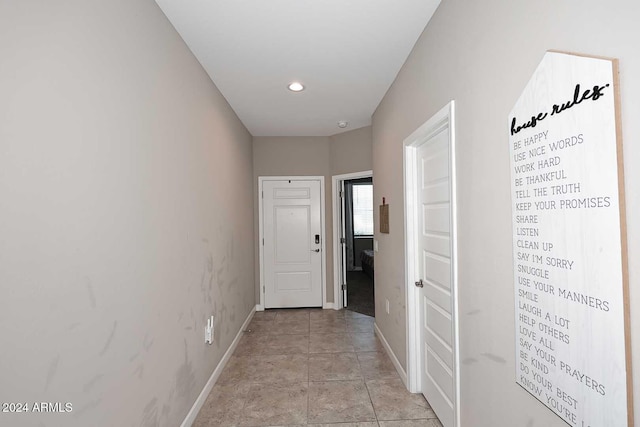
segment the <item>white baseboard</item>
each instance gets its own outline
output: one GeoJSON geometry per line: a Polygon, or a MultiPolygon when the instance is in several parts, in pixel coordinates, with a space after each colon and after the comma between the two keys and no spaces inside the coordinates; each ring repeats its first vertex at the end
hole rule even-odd
{"type": "Polygon", "coordinates": [[[330,302],[328,302],[323,305],[323,309],[334,309],[334,303],[330,302]]]}
{"type": "Polygon", "coordinates": [[[265,307],[263,305],[257,304],[255,310],[256,311],[264,311],[265,309],[265,307]]]}
{"type": "Polygon", "coordinates": [[[257,307],[252,309],[236,336],[234,340],[214,370],[208,381],[185,418],[180,427],[191,427],[208,396],[216,382],[237,346],[242,336],[244,330],[246,330],[254,315],[257,307]]]}
{"type": "Polygon", "coordinates": [[[376,323],[374,325],[375,334],[377,335],[395,367],[406,388],[407,386],[407,375],[405,371],[394,353],[391,348],[389,344],[376,323]]]}

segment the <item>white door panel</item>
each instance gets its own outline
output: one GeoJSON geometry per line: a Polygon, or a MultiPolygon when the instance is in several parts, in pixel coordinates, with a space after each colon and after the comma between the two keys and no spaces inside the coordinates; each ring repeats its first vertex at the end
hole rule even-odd
{"type": "Polygon", "coordinates": [[[454,326],[452,316],[453,311],[451,253],[451,203],[449,141],[448,127],[429,138],[417,149],[416,163],[419,189],[417,197],[419,232],[417,244],[419,253],[418,272],[424,285],[419,292],[422,304],[420,304],[422,363],[422,392],[445,427],[454,426],[454,355],[452,346],[454,326]]]}
{"type": "Polygon", "coordinates": [[[429,349],[435,353],[446,365],[450,369],[448,370],[453,370],[453,360],[448,356],[451,351],[451,347],[435,335],[432,331],[428,330],[428,333],[426,337],[426,343],[429,349]]]}
{"type": "Polygon", "coordinates": [[[424,280],[424,294],[425,298],[429,300],[433,304],[442,309],[445,310],[450,302],[451,295],[449,290],[445,289],[440,286],[433,283],[428,280],[424,280]]]}
{"type": "Polygon", "coordinates": [[[433,282],[447,289],[450,289],[451,280],[450,273],[450,264],[449,260],[441,256],[425,252],[423,260],[423,269],[424,271],[423,278],[433,282]]]}
{"type": "Polygon", "coordinates": [[[306,307],[322,307],[322,236],[320,192],[320,182],[316,180],[289,180],[275,181],[265,180],[262,185],[263,203],[263,229],[264,245],[263,272],[265,300],[265,308],[306,307]],[[316,244],[316,235],[321,238],[316,244]]]}
{"type": "MultiPolygon", "coordinates": [[[[273,188],[273,199],[311,199],[311,193],[309,188],[273,188]]],[[[283,183],[286,181],[282,181],[283,183]]]]}
{"type": "Polygon", "coordinates": [[[445,365],[430,348],[427,348],[427,359],[426,361],[428,369],[427,375],[438,385],[439,391],[443,392],[445,400],[449,402],[451,401],[453,393],[453,382],[451,378],[452,375],[450,370],[445,365]]]}
{"type": "Polygon", "coordinates": [[[433,203],[447,202],[450,198],[449,191],[449,183],[448,179],[445,179],[430,185],[425,185],[423,188],[425,196],[433,203]]]}
{"type": "Polygon", "coordinates": [[[449,216],[450,212],[448,201],[446,204],[439,204],[435,205],[427,204],[422,204],[423,216],[423,233],[426,235],[433,232],[440,233],[449,233],[450,220],[449,216]]]}
{"type": "Polygon", "coordinates": [[[309,291],[312,287],[313,280],[310,272],[280,272],[275,274],[275,284],[274,284],[276,293],[284,291],[309,291]]]}
{"type": "Polygon", "coordinates": [[[274,235],[274,241],[276,256],[276,263],[281,264],[294,263],[292,264],[308,263],[310,262],[312,246],[309,231],[311,228],[311,219],[310,206],[275,206],[273,215],[274,221],[273,225],[276,229],[274,235]]]}
{"type": "MultiPolygon", "coordinates": [[[[452,332],[451,322],[451,318],[437,306],[433,304],[430,301],[425,304],[426,315],[426,319],[425,329],[427,329],[443,342],[448,345],[450,351],[451,343],[451,338],[450,336],[452,332]]],[[[441,357],[449,359],[450,355],[441,357]]]]}
{"type": "Polygon", "coordinates": [[[423,236],[423,242],[430,248],[430,252],[437,255],[444,256],[449,256],[451,249],[450,239],[448,235],[444,236],[426,234],[428,235],[423,236]]]}
{"type": "Polygon", "coordinates": [[[434,136],[426,143],[430,146],[430,150],[427,156],[420,159],[419,160],[422,166],[421,175],[423,184],[431,183],[440,179],[445,179],[449,177],[449,169],[448,160],[449,156],[448,133],[446,129],[434,136]]]}

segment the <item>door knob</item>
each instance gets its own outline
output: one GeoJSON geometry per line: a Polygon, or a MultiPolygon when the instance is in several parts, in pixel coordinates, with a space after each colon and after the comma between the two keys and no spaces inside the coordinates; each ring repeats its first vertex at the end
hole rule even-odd
{"type": "Polygon", "coordinates": [[[425,287],[424,286],[424,283],[422,279],[419,279],[421,280],[415,282],[415,286],[421,288],[425,287]]]}
{"type": "Polygon", "coordinates": [[[320,252],[320,249],[316,249],[314,251],[312,248],[311,252],[320,252]]]}

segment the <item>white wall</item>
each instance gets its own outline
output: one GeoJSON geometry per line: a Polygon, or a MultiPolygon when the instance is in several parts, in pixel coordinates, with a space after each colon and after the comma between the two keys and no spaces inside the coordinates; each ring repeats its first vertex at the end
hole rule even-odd
{"type": "Polygon", "coordinates": [[[0,424],[15,426],[179,426],[254,305],[253,263],[252,178],[252,138],[153,0],[0,1],[0,266],[0,402],[71,402],[74,410],[69,414],[0,414],[0,424]],[[207,315],[216,314],[216,342],[211,347],[204,344],[203,331],[207,315]]]}
{"type": "MultiPolygon", "coordinates": [[[[636,367],[640,366],[640,291],[640,195],[635,186],[640,180],[640,149],[636,143],[640,136],[640,103],[636,95],[640,92],[640,57],[638,51],[640,6],[631,0],[606,2],[584,0],[522,2],[505,0],[474,2],[459,0],[444,0],[373,116],[373,156],[375,201],[385,196],[390,206],[390,234],[377,234],[379,251],[376,262],[376,321],[402,363],[406,361],[405,283],[404,270],[402,144],[405,138],[451,100],[455,99],[457,108],[459,253],[460,311],[462,382],[462,426],[537,426],[552,427],[565,425],[562,421],[515,384],[515,364],[510,182],[508,138],[508,114],[546,50],[553,49],[620,58],[621,71],[622,113],[626,182],[633,361],[636,367]],[[382,308],[387,297],[391,303],[391,312],[387,316],[382,308]]],[[[640,367],[634,371],[635,406],[640,408],[640,367]]]]}

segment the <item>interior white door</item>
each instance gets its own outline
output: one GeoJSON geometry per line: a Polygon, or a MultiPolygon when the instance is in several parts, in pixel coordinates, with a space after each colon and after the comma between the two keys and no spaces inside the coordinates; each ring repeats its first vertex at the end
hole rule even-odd
{"type": "Polygon", "coordinates": [[[454,427],[454,409],[455,401],[453,332],[454,328],[452,287],[453,283],[452,256],[450,160],[449,127],[428,138],[417,150],[417,158],[418,210],[417,215],[419,227],[418,248],[418,267],[420,279],[416,286],[421,287],[419,291],[420,309],[422,392],[445,427],[454,427]]]}
{"type": "Polygon", "coordinates": [[[323,233],[321,219],[320,180],[288,180],[276,181],[264,180],[263,185],[263,214],[264,260],[263,271],[265,298],[265,308],[322,307],[322,267],[323,233]]]}

